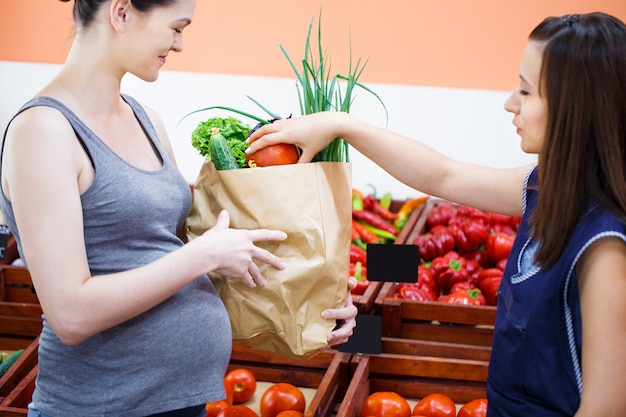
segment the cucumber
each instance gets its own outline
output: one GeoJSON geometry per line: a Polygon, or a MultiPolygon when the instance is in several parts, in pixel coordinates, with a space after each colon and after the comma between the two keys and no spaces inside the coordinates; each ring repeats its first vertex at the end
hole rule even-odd
{"type": "Polygon", "coordinates": [[[8,370],[24,351],[24,349],[20,349],[11,354],[9,357],[0,364],[0,377],[5,374],[8,370]]]}
{"type": "Polygon", "coordinates": [[[239,167],[226,140],[222,134],[216,129],[211,135],[209,143],[211,160],[213,161],[217,170],[221,170],[238,169],[239,167]]]}

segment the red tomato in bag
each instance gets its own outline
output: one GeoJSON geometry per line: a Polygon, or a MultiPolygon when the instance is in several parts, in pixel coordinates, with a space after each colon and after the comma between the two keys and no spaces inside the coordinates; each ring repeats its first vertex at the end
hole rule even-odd
{"type": "Polygon", "coordinates": [[[367,397],[362,405],[360,413],[360,417],[411,417],[411,409],[406,399],[394,392],[386,391],[382,391],[371,394],[367,397]]]}
{"type": "Polygon", "coordinates": [[[294,145],[290,144],[276,144],[274,145],[270,145],[251,154],[246,154],[246,160],[249,166],[257,166],[261,167],[278,165],[293,164],[298,162],[300,156],[298,148],[294,145]]]}
{"type": "Polygon", "coordinates": [[[304,395],[298,387],[288,383],[276,383],[268,388],[264,393],[260,401],[260,411],[262,417],[275,417],[281,412],[287,410],[293,410],[303,412],[304,414],[306,402],[304,395]]]}

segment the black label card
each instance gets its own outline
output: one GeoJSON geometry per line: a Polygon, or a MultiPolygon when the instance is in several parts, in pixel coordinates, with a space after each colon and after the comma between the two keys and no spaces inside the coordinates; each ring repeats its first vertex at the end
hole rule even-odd
{"type": "Polygon", "coordinates": [[[382,317],[374,315],[358,315],[356,318],[356,326],[354,329],[353,334],[347,342],[338,346],[338,351],[346,353],[380,354],[382,350],[382,317]]]}
{"type": "Polygon", "coordinates": [[[418,276],[419,254],[418,245],[370,244],[367,247],[367,277],[369,281],[398,282],[416,282],[418,276]]]}

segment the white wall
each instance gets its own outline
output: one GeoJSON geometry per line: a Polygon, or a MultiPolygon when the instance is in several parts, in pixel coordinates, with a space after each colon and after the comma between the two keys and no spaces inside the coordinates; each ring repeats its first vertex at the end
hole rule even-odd
{"type": "MultiPolygon", "coordinates": [[[[457,159],[498,167],[509,167],[536,161],[534,156],[524,154],[519,147],[519,140],[511,123],[512,115],[504,111],[503,105],[510,92],[472,90],[376,84],[368,84],[383,100],[389,112],[388,128],[395,131],[420,140],[457,159]]],[[[193,183],[203,160],[191,145],[190,135],[198,122],[214,115],[234,115],[231,113],[205,112],[191,116],[180,123],[183,116],[196,109],[216,105],[233,107],[263,116],[263,112],[245,96],[251,96],[268,108],[284,116],[299,114],[295,79],[286,79],[162,71],[157,82],[147,83],[130,76],[124,80],[123,91],[157,110],[167,126],[180,169],[189,182],[193,183]]],[[[0,125],[3,131],[13,113],[54,76],[59,69],[58,65],[24,63],[0,61],[0,125]]],[[[413,197],[420,193],[403,185],[352,149],[350,156],[353,163],[353,186],[369,193],[371,184],[381,193],[389,191],[398,199],[413,197]]],[[[382,127],[386,121],[383,109],[375,99],[364,91],[358,91],[351,113],[382,127]]],[[[254,121],[244,120],[252,125],[254,121]]]]}

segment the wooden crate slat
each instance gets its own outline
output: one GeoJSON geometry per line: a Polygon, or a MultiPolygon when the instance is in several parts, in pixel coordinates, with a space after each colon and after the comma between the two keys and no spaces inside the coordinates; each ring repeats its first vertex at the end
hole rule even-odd
{"type": "Polygon", "coordinates": [[[42,327],[42,320],[33,318],[15,317],[0,316],[0,334],[6,335],[25,336],[35,337],[40,334],[42,327]]]}
{"type": "Polygon", "coordinates": [[[486,346],[478,346],[474,344],[444,343],[446,342],[419,340],[404,338],[384,338],[382,340],[382,351],[386,353],[425,356],[434,356],[484,361],[488,361],[491,353],[491,348],[486,346]]]}
{"type": "Polygon", "coordinates": [[[24,351],[16,361],[0,379],[0,397],[7,397],[28,374],[33,368],[37,366],[38,354],[39,338],[36,338],[26,347],[24,351]]]}
{"type": "Polygon", "coordinates": [[[14,407],[1,407],[0,405],[0,417],[25,417],[28,415],[28,411],[29,410],[20,408],[14,407]]]}
{"type": "Polygon", "coordinates": [[[3,400],[0,404],[0,407],[17,407],[26,409],[29,403],[31,402],[33,393],[35,388],[36,378],[38,371],[38,365],[35,365],[31,370],[3,400]]]}
{"type": "Polygon", "coordinates": [[[423,356],[392,354],[383,354],[370,357],[370,372],[376,373],[447,379],[451,380],[468,381],[486,382],[487,374],[488,362],[462,359],[446,358],[430,356],[423,356]]]}
{"type": "Polygon", "coordinates": [[[351,355],[343,353],[336,353],[320,383],[320,385],[305,412],[305,417],[327,417],[333,415],[338,404],[341,400],[347,388],[348,380],[348,368],[351,355]]]}

